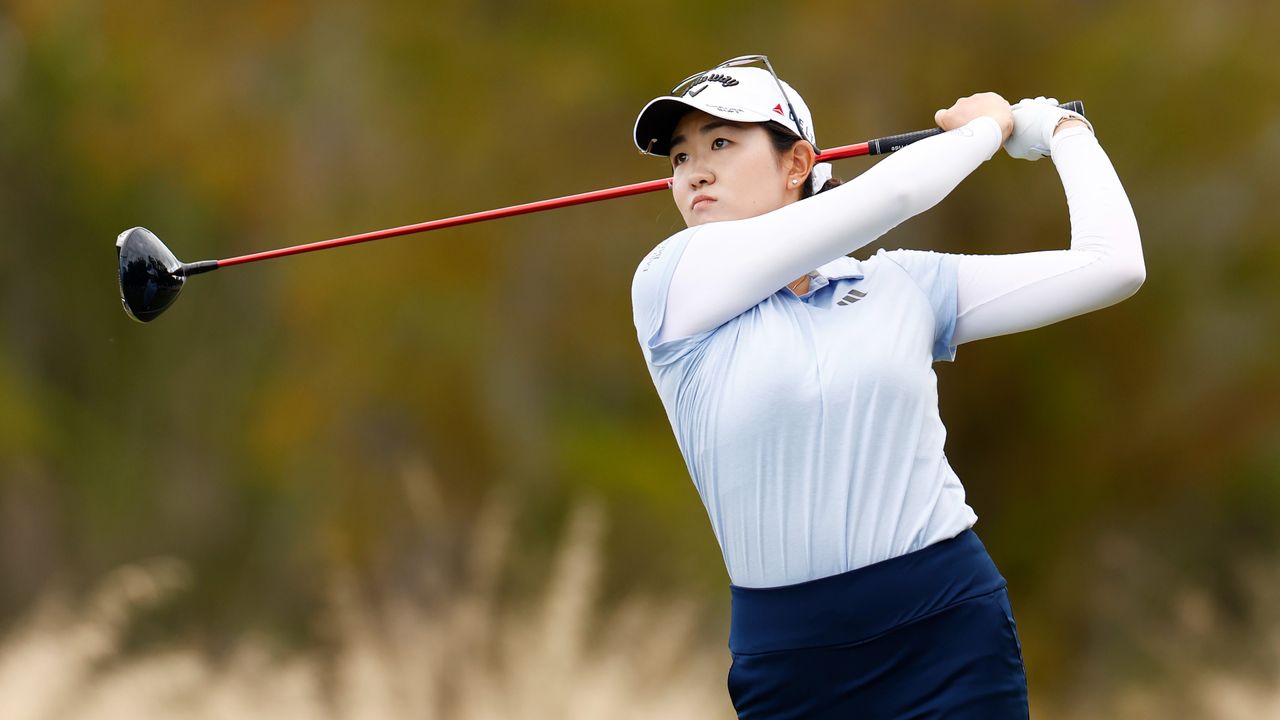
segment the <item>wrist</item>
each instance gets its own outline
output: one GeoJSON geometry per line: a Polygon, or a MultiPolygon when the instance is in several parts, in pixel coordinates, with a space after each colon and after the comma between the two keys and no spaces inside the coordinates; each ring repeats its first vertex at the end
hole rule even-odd
{"type": "Polygon", "coordinates": [[[1053,130],[1052,135],[1057,135],[1061,130],[1073,127],[1089,127],[1085,122],[1078,118],[1070,116],[1065,116],[1058,121],[1053,130]]]}
{"type": "Polygon", "coordinates": [[[990,132],[996,140],[998,145],[1003,143],[1007,136],[1004,129],[995,117],[988,115],[981,115],[969,121],[969,127],[985,127],[990,128],[990,132]]]}

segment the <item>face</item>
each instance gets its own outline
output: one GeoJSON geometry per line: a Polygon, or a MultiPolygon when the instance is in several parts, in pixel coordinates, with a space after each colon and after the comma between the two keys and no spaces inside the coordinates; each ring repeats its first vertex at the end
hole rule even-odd
{"type": "Polygon", "coordinates": [[[736,123],[717,118],[699,110],[691,110],[680,120],[673,132],[670,156],[673,170],[673,197],[688,227],[708,222],[749,218],[774,210],[799,199],[799,188],[809,172],[803,160],[809,143],[797,143],[798,150],[780,158],[767,133],[758,123],[736,123]]]}

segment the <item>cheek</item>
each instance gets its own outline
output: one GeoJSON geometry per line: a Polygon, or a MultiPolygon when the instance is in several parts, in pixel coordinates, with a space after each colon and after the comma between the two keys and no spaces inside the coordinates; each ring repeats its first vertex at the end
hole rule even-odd
{"type": "Polygon", "coordinates": [[[743,180],[739,188],[740,192],[754,200],[762,201],[775,199],[779,195],[778,184],[786,182],[783,172],[770,152],[760,150],[750,155],[745,153],[737,159],[734,176],[743,180]]]}
{"type": "Polygon", "coordinates": [[[683,212],[685,207],[692,197],[692,192],[684,188],[680,188],[677,186],[673,188],[671,198],[674,204],[683,212]]]}
{"type": "Polygon", "coordinates": [[[689,179],[683,166],[677,166],[670,169],[670,176],[672,184],[672,188],[673,194],[677,194],[688,187],[689,179]]]}
{"type": "Polygon", "coordinates": [[[785,183],[785,179],[780,179],[776,174],[758,167],[755,172],[751,174],[749,183],[741,189],[744,199],[748,199],[754,208],[767,210],[776,208],[781,205],[785,195],[781,188],[780,183],[785,183]]]}
{"type": "Polygon", "coordinates": [[[688,216],[688,203],[692,198],[692,192],[687,190],[680,189],[673,184],[671,199],[676,209],[687,224],[690,219],[688,216]]]}

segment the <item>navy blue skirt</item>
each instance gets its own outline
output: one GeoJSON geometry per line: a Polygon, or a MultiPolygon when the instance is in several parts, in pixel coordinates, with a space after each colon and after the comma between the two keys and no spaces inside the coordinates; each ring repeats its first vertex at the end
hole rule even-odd
{"type": "Polygon", "coordinates": [[[739,718],[755,720],[854,718],[861,720],[923,718],[1002,720],[1029,718],[1024,663],[1005,582],[976,534],[970,529],[951,539],[908,554],[826,578],[773,588],[745,588],[731,585],[732,614],[729,644],[732,660],[727,686],[739,718]]]}

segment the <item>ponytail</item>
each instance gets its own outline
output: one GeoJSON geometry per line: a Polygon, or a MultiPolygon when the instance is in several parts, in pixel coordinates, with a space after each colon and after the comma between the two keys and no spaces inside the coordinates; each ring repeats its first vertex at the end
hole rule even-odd
{"type": "Polygon", "coordinates": [[[807,179],[804,190],[802,190],[802,199],[818,194],[839,186],[844,183],[839,177],[830,177],[816,193],[813,193],[807,179]]]}

